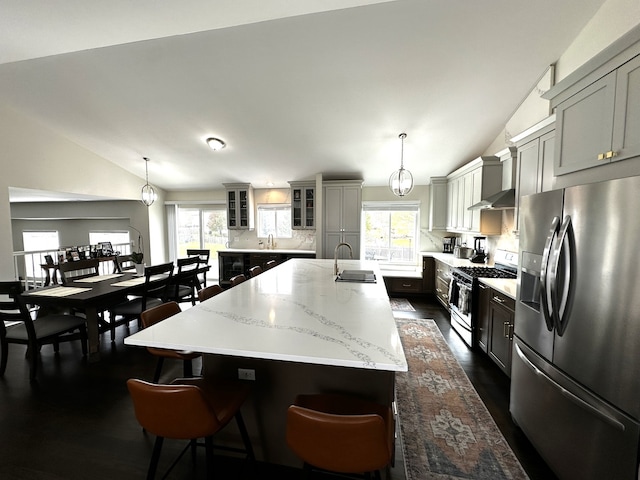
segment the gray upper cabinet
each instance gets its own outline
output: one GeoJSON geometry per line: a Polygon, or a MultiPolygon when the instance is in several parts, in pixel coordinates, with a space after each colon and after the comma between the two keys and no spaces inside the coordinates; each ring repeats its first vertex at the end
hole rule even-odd
{"type": "Polygon", "coordinates": [[[430,197],[429,214],[429,231],[440,230],[446,230],[447,226],[447,208],[448,206],[447,177],[431,177],[429,197],[430,197]]]}
{"type": "Polygon", "coordinates": [[[549,90],[543,96],[551,101],[551,105],[556,111],[556,133],[554,163],[554,175],[560,176],[640,156],[640,61],[640,27],[631,30],[549,90]]]}
{"type": "Polygon", "coordinates": [[[620,160],[640,155],[640,55],[620,67],[617,72],[616,87],[616,96],[614,114],[613,150],[617,152],[616,156],[612,158],[613,161],[620,160]]]}
{"type": "Polygon", "coordinates": [[[227,207],[227,225],[229,229],[237,229],[254,230],[254,210],[253,189],[251,185],[247,183],[225,183],[227,207]]]}
{"type": "Polygon", "coordinates": [[[493,210],[469,210],[469,207],[479,202],[483,199],[500,191],[502,182],[502,166],[499,159],[494,156],[485,156],[476,159],[447,176],[447,230],[460,233],[491,235],[499,235],[501,231],[501,212],[493,210]]]}
{"type": "Polygon", "coordinates": [[[512,139],[517,146],[516,177],[516,207],[514,219],[514,227],[516,234],[519,229],[519,208],[521,197],[553,189],[553,165],[555,153],[555,114],[512,139]]]}
{"type": "Polygon", "coordinates": [[[615,95],[615,84],[616,74],[613,72],[556,106],[558,142],[555,159],[555,175],[561,175],[584,169],[601,165],[612,150],[612,137],[615,95]]]}
{"type": "Polygon", "coordinates": [[[289,182],[291,187],[291,217],[292,229],[316,229],[315,216],[315,182],[289,182]]]}

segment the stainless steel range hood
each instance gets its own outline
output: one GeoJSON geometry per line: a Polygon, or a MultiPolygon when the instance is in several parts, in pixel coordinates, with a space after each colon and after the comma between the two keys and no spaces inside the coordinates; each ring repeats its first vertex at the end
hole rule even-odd
{"type": "Polygon", "coordinates": [[[491,209],[511,209],[515,208],[515,189],[507,189],[509,190],[504,190],[488,197],[469,207],[468,210],[491,209]]]}

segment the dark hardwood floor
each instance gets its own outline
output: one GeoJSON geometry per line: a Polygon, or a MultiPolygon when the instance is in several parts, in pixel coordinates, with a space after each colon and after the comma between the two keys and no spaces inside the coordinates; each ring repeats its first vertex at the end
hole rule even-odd
{"type": "MultiPolygon", "coordinates": [[[[108,333],[101,337],[101,362],[90,364],[82,360],[80,344],[61,344],[59,355],[55,355],[49,345],[42,350],[37,384],[30,384],[24,346],[10,345],[7,370],[0,383],[0,479],[9,479],[110,479],[126,480],[145,478],[154,438],[144,433],[136,422],[125,382],[129,377],[152,379],[156,359],[143,349],[124,346],[125,327],[118,327],[115,345],[110,344],[108,333]]],[[[520,460],[531,479],[554,479],[553,475],[523,435],[511,421],[508,411],[509,380],[485,355],[469,350],[449,327],[447,312],[436,303],[412,298],[411,302],[417,310],[411,316],[434,319],[507,440],[520,460]]],[[[230,479],[277,478],[286,480],[300,478],[301,470],[259,463],[251,464],[224,456],[216,456],[217,478],[230,479]]],[[[189,455],[185,455],[168,478],[175,479],[204,478],[204,461],[200,456],[194,470],[189,455]]],[[[166,441],[157,479],[183,447],[183,442],[166,441]]],[[[176,362],[166,362],[162,382],[181,376],[181,365],[176,362]]],[[[194,365],[194,372],[201,371],[198,359],[194,365]]]]}

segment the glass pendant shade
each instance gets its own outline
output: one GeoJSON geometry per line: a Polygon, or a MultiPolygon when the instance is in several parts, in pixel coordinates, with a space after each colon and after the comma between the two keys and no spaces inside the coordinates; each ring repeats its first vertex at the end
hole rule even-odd
{"type": "Polygon", "coordinates": [[[413,177],[410,171],[404,168],[403,163],[404,138],[406,138],[406,133],[402,133],[398,136],[401,140],[401,161],[400,168],[391,174],[389,181],[389,187],[395,196],[402,197],[411,192],[414,186],[413,177]]]}
{"type": "Polygon", "coordinates": [[[391,174],[389,181],[389,186],[393,193],[397,196],[401,197],[406,195],[412,191],[414,183],[413,182],[413,177],[411,172],[401,167],[401,168],[391,174]]]}
{"type": "Polygon", "coordinates": [[[145,184],[142,188],[141,195],[143,205],[144,204],[147,206],[151,206],[155,201],[157,199],[157,195],[155,191],[151,185],[145,184]]]}
{"type": "Polygon", "coordinates": [[[148,178],[148,166],[149,158],[143,157],[145,161],[145,174],[146,184],[142,187],[141,194],[141,199],[142,203],[148,207],[154,203],[157,198],[157,194],[153,188],[149,183],[148,178]]]}

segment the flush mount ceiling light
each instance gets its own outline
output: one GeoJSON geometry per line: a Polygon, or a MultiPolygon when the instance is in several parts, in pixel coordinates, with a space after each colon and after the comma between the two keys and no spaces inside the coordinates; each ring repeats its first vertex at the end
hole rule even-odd
{"type": "Polygon", "coordinates": [[[206,143],[208,144],[211,149],[215,151],[220,150],[226,147],[226,143],[222,140],[214,137],[210,137],[206,139],[206,143]]]}
{"type": "Polygon", "coordinates": [[[392,173],[389,179],[389,186],[392,192],[398,197],[402,197],[410,193],[413,188],[413,177],[410,171],[405,169],[403,165],[403,160],[404,140],[407,136],[406,133],[402,133],[398,136],[401,140],[401,161],[400,168],[392,173]]]}
{"type": "Polygon", "coordinates": [[[149,158],[143,157],[145,161],[146,184],[142,187],[141,194],[141,199],[142,203],[148,207],[154,203],[157,198],[157,194],[153,188],[149,183],[148,178],[148,166],[149,158]]]}

